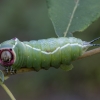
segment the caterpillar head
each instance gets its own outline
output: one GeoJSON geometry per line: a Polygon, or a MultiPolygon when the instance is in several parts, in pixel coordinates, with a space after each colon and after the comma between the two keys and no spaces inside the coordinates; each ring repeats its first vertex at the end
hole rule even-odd
{"type": "Polygon", "coordinates": [[[0,52],[0,64],[4,66],[11,66],[14,62],[14,54],[11,48],[4,48],[6,49],[1,49],[0,52]]]}
{"type": "Polygon", "coordinates": [[[1,42],[0,49],[0,65],[7,67],[8,67],[14,64],[16,56],[15,52],[14,52],[13,48],[16,42],[14,39],[12,39],[7,41],[6,41],[2,43],[1,42]]]}

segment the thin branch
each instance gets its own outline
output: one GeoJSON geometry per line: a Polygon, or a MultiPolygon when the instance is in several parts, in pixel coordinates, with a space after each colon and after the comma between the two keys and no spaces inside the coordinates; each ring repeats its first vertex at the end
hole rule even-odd
{"type": "MultiPolygon", "coordinates": [[[[85,58],[96,54],[100,53],[100,48],[97,48],[86,52],[81,56],[77,59],[76,60],[85,58]]],[[[34,71],[34,69],[32,68],[22,68],[20,69],[15,73],[18,74],[26,72],[34,71]]],[[[4,75],[7,76],[11,76],[11,73],[10,72],[8,73],[7,74],[5,70],[3,70],[4,75]]],[[[14,73],[13,75],[15,75],[14,73]]]]}
{"type": "Polygon", "coordinates": [[[90,50],[86,52],[81,56],[77,59],[82,59],[96,54],[100,53],[100,47],[92,50],[90,50]]]}
{"type": "Polygon", "coordinates": [[[64,31],[64,36],[65,38],[67,34],[71,24],[76,10],[78,6],[79,0],[77,0],[74,8],[71,15],[67,28],[65,32],[64,31]]]}
{"type": "Polygon", "coordinates": [[[4,89],[11,99],[12,100],[16,100],[12,93],[11,92],[7,87],[5,84],[0,82],[0,84],[2,87],[4,89]]]}

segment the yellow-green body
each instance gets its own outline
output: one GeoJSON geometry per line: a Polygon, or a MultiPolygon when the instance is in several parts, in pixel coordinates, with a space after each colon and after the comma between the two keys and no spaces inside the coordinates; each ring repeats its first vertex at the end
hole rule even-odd
{"type": "Polygon", "coordinates": [[[49,69],[51,67],[59,68],[60,66],[63,69],[66,67],[70,66],[71,62],[76,59],[84,53],[89,46],[90,45],[84,45],[84,41],[83,41],[80,39],[79,39],[72,37],[66,38],[68,37],[61,37],[59,38],[53,38],[37,40],[37,41],[35,40],[27,42],[22,42],[20,41],[16,38],[15,40],[13,39],[6,41],[1,44],[0,49],[5,48],[11,48],[13,51],[15,55],[15,60],[13,66],[12,64],[12,68],[16,70],[21,68],[22,67],[32,68],[36,71],[37,71],[41,69],[49,69]],[[64,65],[64,68],[63,67],[64,65]]]}

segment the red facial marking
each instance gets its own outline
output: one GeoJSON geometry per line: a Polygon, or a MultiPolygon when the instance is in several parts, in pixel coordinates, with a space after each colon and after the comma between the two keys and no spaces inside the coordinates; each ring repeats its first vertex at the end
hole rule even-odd
{"type": "Polygon", "coordinates": [[[0,64],[3,66],[11,66],[14,62],[14,58],[15,60],[14,55],[14,54],[11,48],[9,49],[1,49],[0,52],[0,64]]]}

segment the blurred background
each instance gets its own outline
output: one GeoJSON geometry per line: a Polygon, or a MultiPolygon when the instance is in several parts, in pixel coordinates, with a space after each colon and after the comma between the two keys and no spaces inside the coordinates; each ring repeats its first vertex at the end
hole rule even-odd
{"type": "MultiPolygon", "coordinates": [[[[5,83],[14,95],[17,100],[100,100],[100,64],[99,60],[100,58],[100,54],[98,54],[84,59],[73,62],[74,68],[70,71],[66,72],[60,69],[57,69],[51,68],[48,70],[41,70],[38,72],[31,72],[15,75],[9,78],[5,83]]],[[[46,0],[0,0],[0,43],[6,40],[7,40],[11,39],[15,37],[19,38],[19,40],[24,41],[34,40],[46,38],[57,37],[55,34],[54,29],[50,20],[48,16],[47,8],[46,4],[46,0]]],[[[93,24],[83,32],[75,32],[74,35],[75,37],[80,38],[85,41],[91,41],[91,40],[100,36],[100,19],[96,20],[98,21],[93,22],[93,24]]],[[[4,90],[0,87],[0,100],[10,100],[10,99],[4,90]]],[[[100,41],[96,42],[100,44],[100,41]]],[[[1,70],[3,68],[1,67],[0,67],[1,70]]],[[[89,48],[92,49],[94,48],[89,48]]]]}

